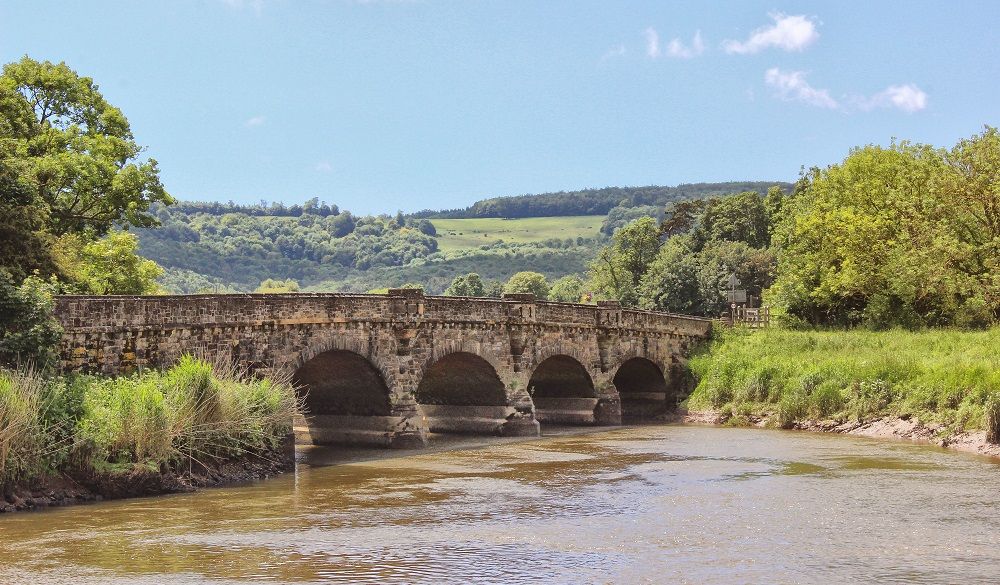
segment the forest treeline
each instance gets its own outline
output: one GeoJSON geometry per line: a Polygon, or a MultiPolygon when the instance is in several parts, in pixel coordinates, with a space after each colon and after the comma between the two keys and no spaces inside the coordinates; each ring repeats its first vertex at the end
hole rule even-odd
{"type": "MultiPolygon", "coordinates": [[[[756,182],[732,182],[681,184],[676,186],[614,187],[513,196],[494,197],[478,201],[466,208],[440,211],[426,210],[412,214],[413,217],[446,219],[551,217],[585,215],[606,215],[615,208],[625,209],[646,206],[662,207],[670,203],[683,200],[704,198],[745,191],[766,192],[775,182],[760,181],[756,182]]],[[[790,184],[778,183],[783,187],[790,188],[790,184]]]]}

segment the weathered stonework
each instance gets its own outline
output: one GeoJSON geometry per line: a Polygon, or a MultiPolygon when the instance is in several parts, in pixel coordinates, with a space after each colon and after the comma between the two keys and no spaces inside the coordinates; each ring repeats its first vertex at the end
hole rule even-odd
{"type": "Polygon", "coordinates": [[[537,434],[540,420],[584,424],[620,424],[623,413],[641,415],[672,408],[683,392],[679,375],[689,344],[708,335],[712,323],[705,319],[621,308],[614,302],[596,306],[535,301],[529,294],[496,299],[423,296],[418,290],[394,289],[387,295],[327,294],[265,294],[164,296],[58,296],[55,311],[65,330],[60,350],[63,371],[120,374],[140,369],[169,366],[186,352],[209,357],[222,356],[263,375],[276,370],[300,372],[320,410],[307,416],[313,441],[322,442],[358,442],[397,445],[422,444],[427,432],[494,432],[500,434],[537,434]],[[336,393],[360,393],[353,400],[339,400],[336,393]]]}

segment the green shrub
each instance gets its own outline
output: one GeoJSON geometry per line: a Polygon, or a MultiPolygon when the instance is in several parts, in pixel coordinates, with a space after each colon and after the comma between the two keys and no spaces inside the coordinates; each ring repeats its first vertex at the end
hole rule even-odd
{"type": "Polygon", "coordinates": [[[728,330],[719,332],[708,346],[701,349],[688,361],[697,383],[689,399],[690,408],[717,408],[728,402],[753,405],[753,415],[764,416],[788,393],[803,393],[808,399],[808,417],[858,417],[863,420],[890,415],[913,415],[925,421],[978,429],[983,425],[982,408],[994,389],[1000,389],[1000,326],[983,331],[964,331],[945,329],[910,331],[897,329],[878,332],[863,330],[835,331],[792,331],[776,328],[750,333],[728,330]]]}
{"type": "Polygon", "coordinates": [[[154,372],[143,376],[102,380],[96,381],[85,397],[83,415],[78,426],[78,437],[91,457],[91,463],[99,468],[106,465],[117,466],[127,466],[149,460],[164,461],[173,455],[172,445],[171,418],[160,387],[160,376],[154,372]]]}
{"type": "Polygon", "coordinates": [[[803,393],[797,392],[784,395],[780,400],[778,404],[778,424],[781,428],[786,429],[792,428],[795,422],[805,417],[808,413],[808,408],[809,404],[808,399],[803,393]]]}
{"type": "Polygon", "coordinates": [[[16,368],[25,363],[34,368],[43,369],[53,364],[56,357],[54,350],[63,332],[53,315],[54,304],[52,296],[55,292],[56,285],[31,276],[17,286],[9,273],[0,268],[0,367],[16,368]]]}
{"type": "Polygon", "coordinates": [[[892,390],[888,383],[883,380],[877,379],[873,380],[856,381],[851,387],[852,403],[854,417],[860,422],[882,414],[892,401],[892,390]]]}
{"type": "Polygon", "coordinates": [[[824,383],[819,385],[812,392],[809,398],[811,414],[817,418],[827,418],[840,411],[844,405],[844,400],[841,391],[835,384],[829,383],[824,383]]]}
{"type": "Polygon", "coordinates": [[[956,412],[952,422],[953,422],[956,431],[963,431],[974,428],[979,428],[984,424],[985,420],[984,408],[982,404],[977,404],[967,400],[961,404],[956,412]]]}

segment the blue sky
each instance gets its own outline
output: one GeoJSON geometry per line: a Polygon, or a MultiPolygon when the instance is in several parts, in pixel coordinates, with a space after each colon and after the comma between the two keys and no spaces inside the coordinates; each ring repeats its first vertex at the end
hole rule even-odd
{"type": "Polygon", "coordinates": [[[125,112],[140,143],[159,161],[167,190],[181,199],[298,202],[314,196],[360,213],[464,206],[481,197],[607,186],[755,179],[795,179],[801,166],[824,165],[841,160],[852,146],[903,138],[945,146],[1000,122],[1000,2],[637,2],[175,0],[171,2],[0,0],[0,59],[6,63],[27,54],[37,59],[61,60],[97,81],[106,97],[125,112]]]}

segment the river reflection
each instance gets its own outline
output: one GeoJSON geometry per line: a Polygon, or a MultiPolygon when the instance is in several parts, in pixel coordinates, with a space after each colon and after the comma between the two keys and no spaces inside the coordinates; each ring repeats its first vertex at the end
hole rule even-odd
{"type": "Polygon", "coordinates": [[[1000,467],[993,460],[914,445],[838,436],[773,431],[674,426],[645,426],[527,440],[498,439],[474,448],[482,440],[450,439],[425,452],[305,450],[297,473],[251,485],[176,496],[116,502],[0,517],[0,583],[221,583],[272,582],[465,583],[469,582],[622,583],[822,583],[845,582],[954,583],[1000,583],[1000,515],[997,506],[1000,467]]]}

